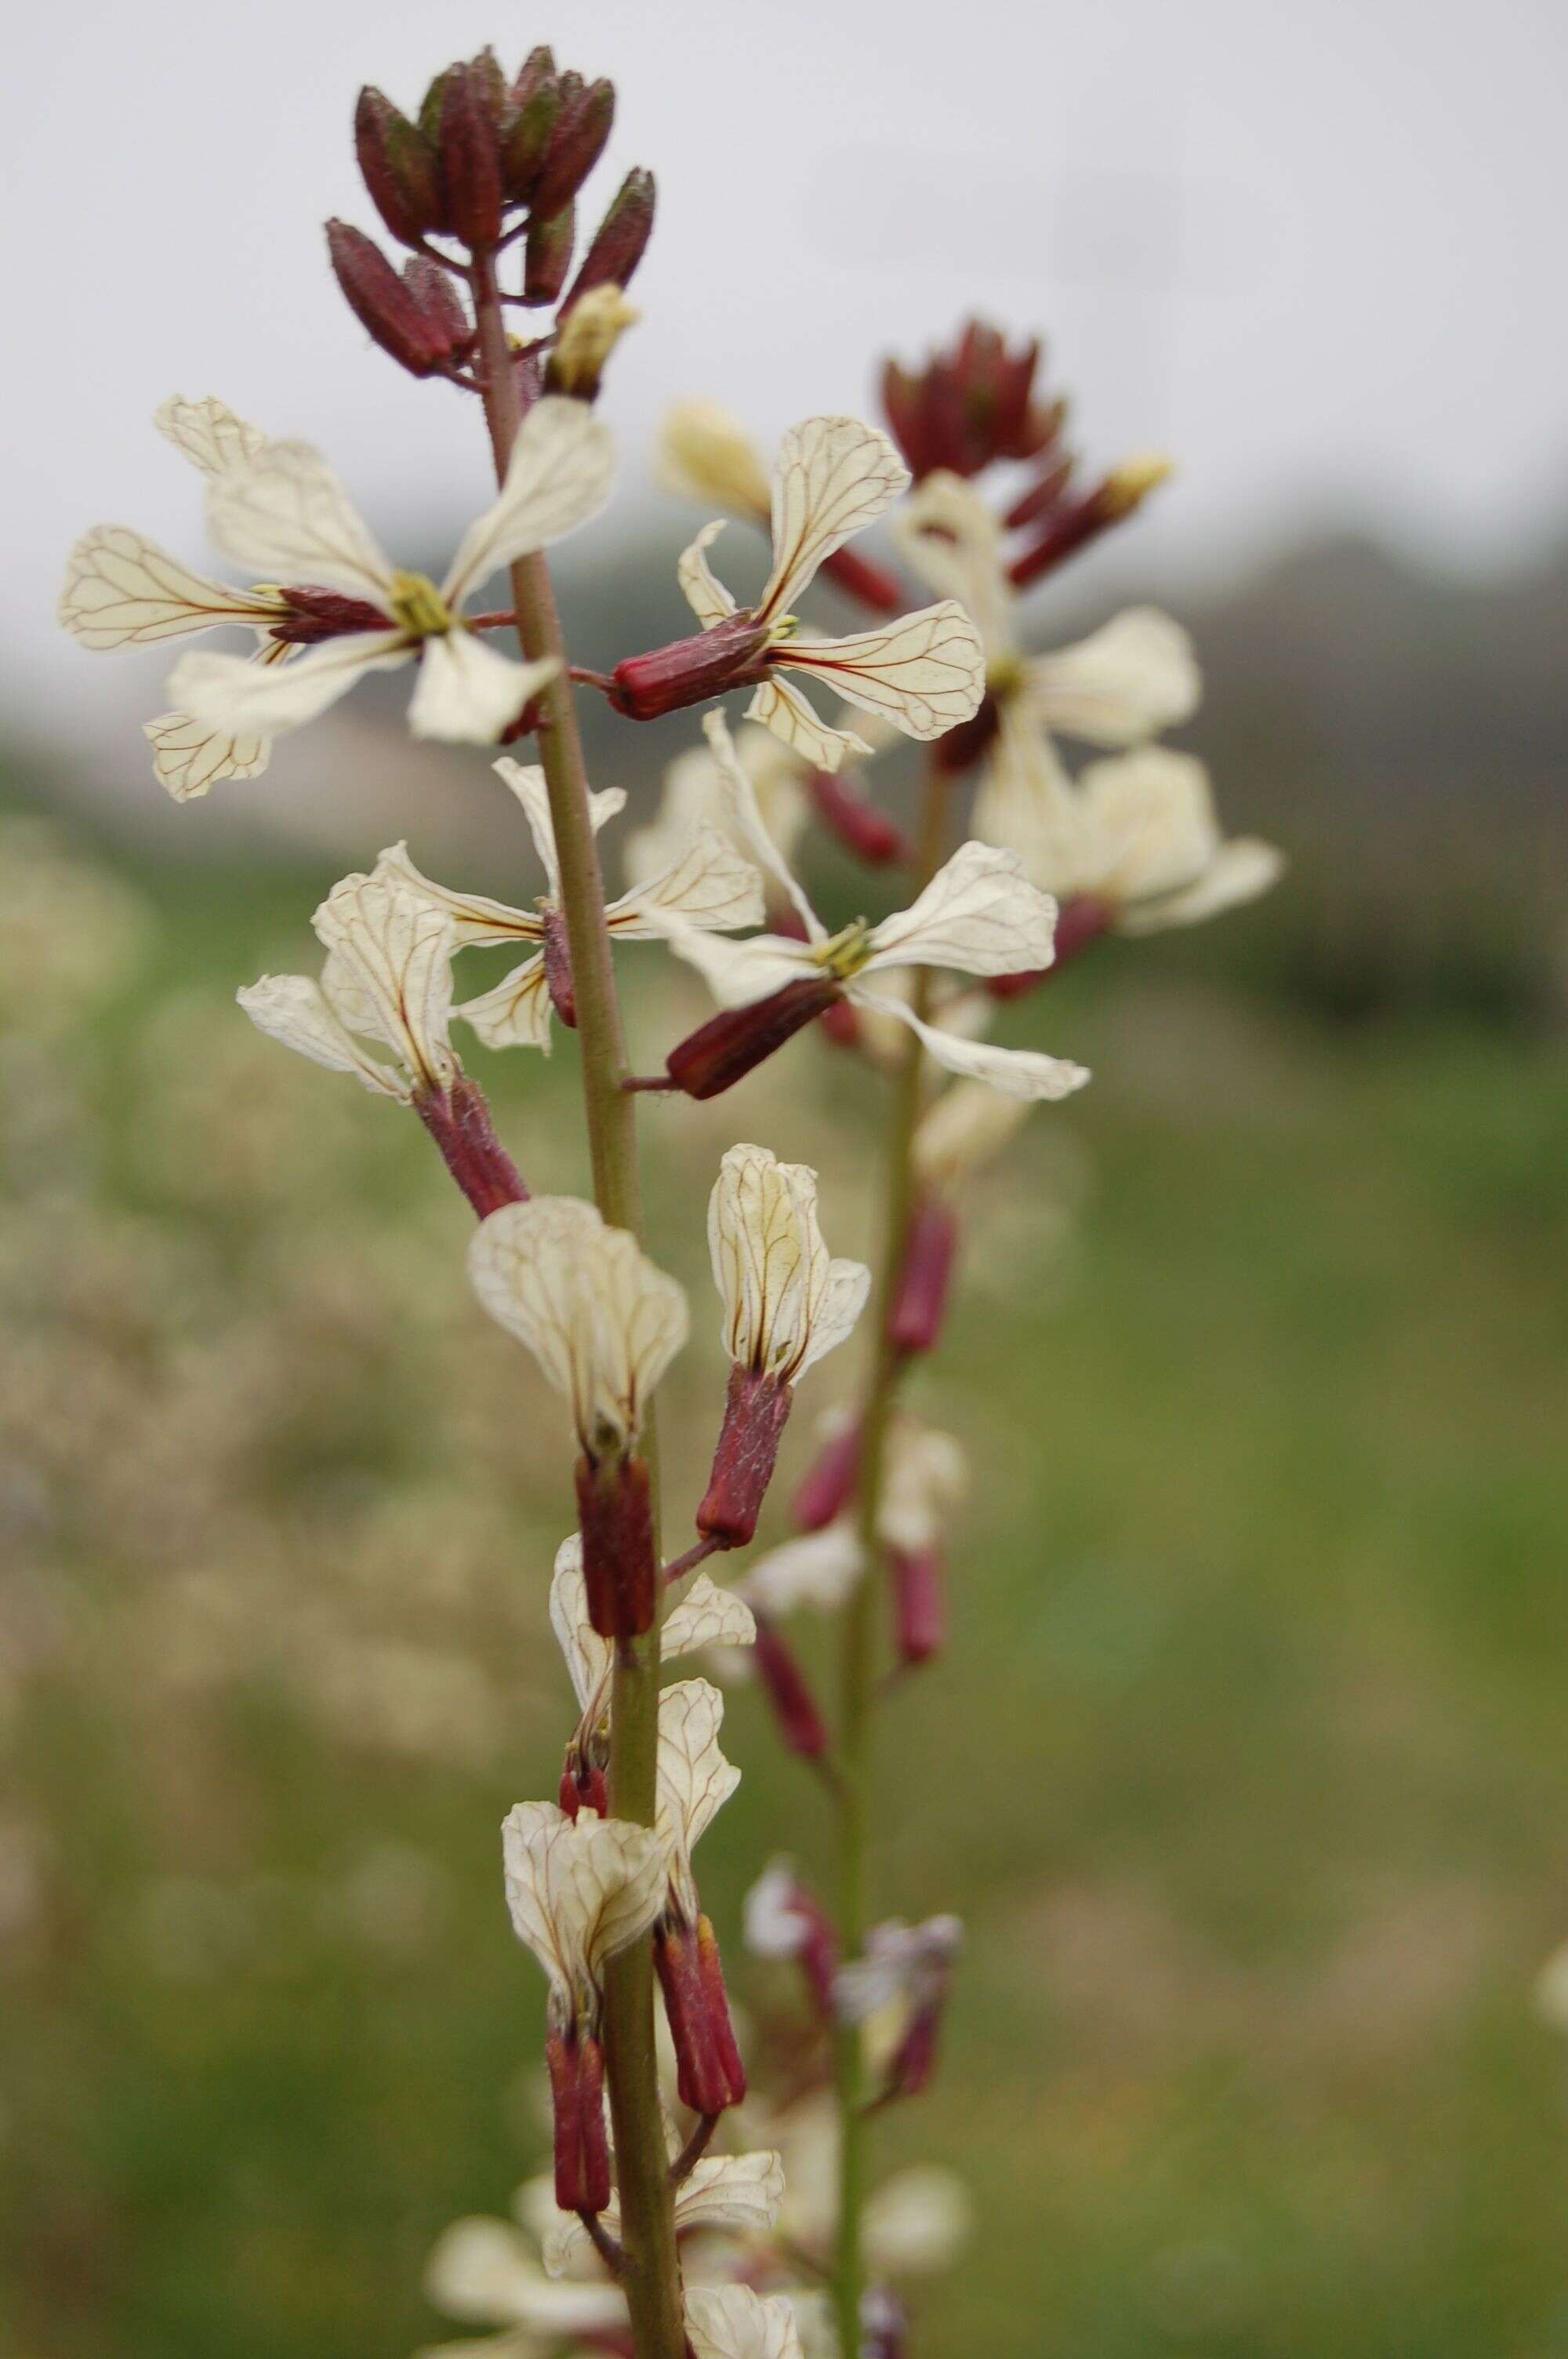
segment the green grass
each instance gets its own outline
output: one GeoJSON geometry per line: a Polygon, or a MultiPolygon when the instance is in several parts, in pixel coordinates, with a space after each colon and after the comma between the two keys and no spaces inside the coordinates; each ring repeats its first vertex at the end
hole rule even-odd
{"type": "MultiPolygon", "coordinates": [[[[971,2259],[919,2299],[919,2350],[938,2356],[1476,2359],[1568,2350],[1563,2266],[1564,2058],[1530,2006],[1532,1977],[1568,1929],[1568,1485],[1563,1466],[1568,1083],[1556,1046],[1450,1026],[1325,1034],[1150,944],[1060,983],[1011,1022],[1098,1070],[1084,1099],[1040,1116],[972,1221],[965,1300],[917,1404],[968,1443],[979,1474],[952,1551],[953,1647],[886,1712],[878,1849],[887,1909],[959,1908],[970,1934],[935,2093],[885,2123],[885,2157],[950,2161],[979,2199],[971,2259]]],[[[5,1049],[4,1316],[15,1344],[0,1397],[7,1580],[0,1612],[0,2135],[3,2359],[313,2359],[406,2351],[450,2332],[419,2298],[424,2253],[454,2214],[496,2209],[536,2161],[537,1976],[504,1924],[494,1831],[512,1800],[552,1789],[567,1707],[541,1610],[550,1556],[568,1513],[560,1433],[521,1356],[468,1303],[460,1272],[466,1222],[415,1125],[250,1037],[228,995],[262,963],[302,953],[314,880],[207,876],[139,886],[157,907],[157,939],[85,998],[46,1057],[5,1049]]],[[[697,1336],[669,1385],[676,1496],[689,1496],[715,1413],[717,1361],[696,1210],[721,1145],[746,1134],[822,1161],[831,1243],[854,1247],[871,1186],[863,1087],[849,1067],[809,1044],[719,1108],[651,1108],[657,1250],[695,1288],[697,1336]]],[[[739,1950],[739,1897],[773,1848],[822,1859],[823,1812],[741,1691],[726,1735],[745,1779],[698,1861],[742,1996],[770,2002],[739,1950]]],[[[537,1185],[580,1185],[569,1055],[490,1068],[518,1157],[537,1185]]],[[[633,974],[636,1023],[652,1044],[674,1019],[650,961],[633,974]]],[[[803,1403],[773,1521],[809,1446],[803,1403]]]]}

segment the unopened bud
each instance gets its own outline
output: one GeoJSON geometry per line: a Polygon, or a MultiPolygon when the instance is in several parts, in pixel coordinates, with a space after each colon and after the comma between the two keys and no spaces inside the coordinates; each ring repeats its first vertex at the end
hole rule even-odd
{"type": "Polygon", "coordinates": [[[886,1332],[888,1342],[899,1352],[911,1354],[933,1350],[941,1333],[958,1239],[958,1225],[952,1209],[936,1196],[926,1196],[915,1204],[910,1219],[904,1249],[887,1312],[886,1332]]]}
{"type": "Polygon", "coordinates": [[[514,86],[514,113],[503,150],[503,170],[507,198],[520,204],[530,201],[563,106],[552,53],[546,46],[532,51],[514,86]]]}
{"type": "Polygon", "coordinates": [[[796,1525],[806,1533],[823,1529],[843,1513],[853,1495],[859,1477],[860,1445],[860,1420],[851,1418],[826,1441],[797,1491],[792,1507],[796,1525]]]}
{"type": "Polygon", "coordinates": [[[722,1011],[670,1050],[665,1069],[674,1085],[693,1098],[706,1099],[726,1092],[839,998],[840,987],[830,976],[806,976],[749,1006],[722,1011]]]}
{"type": "Polygon", "coordinates": [[[598,397],[604,366],[620,336],[642,316],[625,299],[619,286],[607,283],[591,289],[563,319],[546,367],[545,391],[590,402],[598,397]]]}
{"type": "Polygon", "coordinates": [[[653,173],[635,167],[627,175],[592,239],[563,307],[563,317],[598,286],[611,284],[624,290],[640,263],[653,231],[655,207],[655,184],[653,173]]]}
{"type": "Polygon", "coordinates": [[[575,207],[570,201],[548,218],[535,211],[531,216],[525,240],[523,294],[524,302],[533,306],[557,302],[568,273],[575,239],[575,207]]]}
{"type": "Polygon", "coordinates": [[[817,815],[842,844],[869,864],[881,865],[909,857],[909,846],[902,832],[887,815],[847,788],[835,774],[816,769],[809,773],[808,790],[817,815]]]}
{"type": "Polygon", "coordinates": [[[330,258],[341,289],[361,324],[382,349],[416,377],[432,375],[446,364],[450,342],[444,328],[430,317],[409,287],[372,240],[352,226],[335,220],[327,224],[330,258]]]}
{"type": "Polygon", "coordinates": [[[619,662],[611,675],[611,703],[626,717],[647,721],[742,686],[753,685],[766,675],[767,628],[740,614],[699,633],[619,662]]]}
{"type": "Polygon", "coordinates": [[[734,1365],[729,1380],[725,1410],[707,1491],[695,1515],[697,1532],[727,1549],[748,1544],[753,1537],[762,1505],[773,1473],[781,1438],[793,1401],[793,1387],[774,1376],[734,1365]]]}
{"type": "Polygon", "coordinates": [[[579,2038],[574,2030],[565,2035],[552,2031],[546,2038],[546,2050],[554,2122],[555,2197],[559,2209],[568,2212],[601,2212],[610,2201],[611,2188],[608,2144],[604,2122],[602,2052],[596,2038],[579,2038]]]}
{"type": "Polygon", "coordinates": [[[665,1919],[654,1931],[654,1956],[677,2065],[677,2093],[682,2104],[700,2114],[714,2115],[744,2100],[745,2074],[733,2033],[717,1943],[709,1919],[701,1915],[694,1927],[665,1919]]]}
{"type": "Polygon", "coordinates": [[[544,911],[542,946],[546,986],[554,1010],[564,1026],[576,1029],[578,1018],[568,938],[564,914],[558,907],[549,906],[544,911]]]}
{"type": "Polygon", "coordinates": [[[657,1572],[648,1466],[641,1458],[611,1457],[595,1463],[585,1453],[576,1461],[575,1478],[587,1601],[591,1626],[601,1636],[614,1639],[641,1636],[654,1626],[657,1591],[657,1572]]]}
{"type": "Polygon", "coordinates": [[[449,1169],[480,1221],[507,1203],[527,1201],[529,1191],[510,1156],[496,1136],[489,1105],[480,1086],[460,1073],[446,1092],[416,1092],[414,1105],[441,1153],[449,1169]]]}
{"type": "Polygon", "coordinates": [[[444,227],[445,211],[437,151],[418,129],[380,91],[369,86],[361,91],[354,115],[355,157],[367,190],[388,232],[403,245],[417,246],[428,231],[444,227]]]}
{"type": "Polygon", "coordinates": [[[1025,587],[1050,572],[1111,527],[1129,517],[1173,471],[1172,462],[1160,454],[1147,454],[1128,459],[1089,493],[1075,500],[1060,503],[1047,517],[1039,539],[1012,561],[1008,572],[1015,587],[1025,587]]]}
{"type": "Polygon", "coordinates": [[[775,1626],[760,1614],[755,1615],[756,1632],[753,1659],[785,1746],[802,1758],[817,1759],[827,1750],[827,1731],[804,1672],[794,1653],[775,1626]]]}
{"type": "Polygon", "coordinates": [[[488,44],[470,61],[469,70],[481,102],[498,130],[509,114],[512,102],[504,72],[492,46],[488,44]]]}
{"type": "Polygon", "coordinates": [[[1099,496],[1118,514],[1129,513],[1174,473],[1174,462],[1166,453],[1138,453],[1123,461],[1104,481],[1099,496]]]}
{"type": "Polygon", "coordinates": [[[415,255],[405,264],[402,276],[430,322],[446,337],[448,358],[458,358],[472,345],[475,332],[449,272],[430,257],[415,255]]]}
{"type": "Polygon", "coordinates": [[[574,198],[600,158],[608,140],[614,119],[615,94],[612,83],[603,78],[574,92],[568,85],[579,78],[563,75],[561,84],[565,103],[551,136],[532,201],[535,212],[553,214],[574,198]]]}
{"type": "Polygon", "coordinates": [[[947,1633],[941,1551],[935,1547],[914,1550],[890,1545],[886,1552],[893,1602],[895,1632],[901,1660],[910,1668],[928,1662],[942,1649],[947,1633]]]}
{"type": "Polygon", "coordinates": [[[489,248],[500,236],[503,216],[503,197],[499,147],[495,119],[486,100],[481,80],[472,66],[459,64],[445,78],[441,106],[439,150],[449,220],[452,232],[474,252],[489,248]]]}

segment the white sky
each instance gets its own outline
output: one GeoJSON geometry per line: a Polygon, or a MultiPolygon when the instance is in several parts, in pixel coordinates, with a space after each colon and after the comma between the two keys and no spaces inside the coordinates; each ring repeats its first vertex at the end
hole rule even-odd
{"type": "Polygon", "coordinates": [[[646,319],[617,358],[611,408],[635,490],[658,407],[676,392],[707,391],[773,432],[810,409],[863,407],[875,354],[917,351],[972,307],[1047,333],[1086,447],[1106,459],[1132,445],[1173,448],[1183,472],[1141,531],[1149,576],[1231,566],[1313,520],[1355,518],[1456,563],[1508,564],[1561,527],[1568,504],[1562,103],[1568,15],[1541,0],[1102,0],[1095,7],[1006,0],[566,0],[520,10],[488,0],[81,1],[19,10],[6,46],[7,308],[5,616],[9,718],[44,727],[64,694],[86,732],[124,709],[126,668],[142,669],[153,711],[160,658],[88,659],[54,631],[51,611],[64,548],[89,521],[134,521],[191,557],[203,549],[192,482],[146,422],[167,391],[218,392],[265,427],[322,442],[394,546],[403,516],[438,536],[485,495],[485,454],[475,408],[451,390],[415,385],[371,350],[329,281],[318,224],[332,211],[376,227],[352,173],[348,121],[357,83],[372,79],[409,107],[443,60],[495,38],[505,60],[546,37],[561,60],[616,79],[621,114],[596,195],[635,161],[659,173],[661,223],[635,290],[646,319]]]}

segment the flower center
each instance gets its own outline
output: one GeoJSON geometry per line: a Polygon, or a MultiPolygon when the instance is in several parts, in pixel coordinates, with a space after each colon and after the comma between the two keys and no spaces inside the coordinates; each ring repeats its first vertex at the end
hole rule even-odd
{"type": "Polygon", "coordinates": [[[1009,654],[997,657],[988,666],[986,677],[988,691],[1000,703],[1006,702],[1019,691],[1024,684],[1026,676],[1024,664],[1021,658],[1009,654]]]}
{"type": "Polygon", "coordinates": [[[436,587],[426,576],[400,571],[393,576],[392,593],[389,603],[394,622],[412,636],[420,638],[445,635],[457,626],[456,620],[436,587]]]}
{"type": "Polygon", "coordinates": [[[871,955],[871,923],[864,918],[858,918],[838,934],[815,947],[813,953],[814,960],[839,982],[848,981],[865,965],[871,955]]]}

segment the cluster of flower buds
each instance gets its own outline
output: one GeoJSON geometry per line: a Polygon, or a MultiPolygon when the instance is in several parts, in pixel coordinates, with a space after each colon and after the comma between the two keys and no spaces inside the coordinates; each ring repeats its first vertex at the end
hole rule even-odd
{"type": "MultiPolygon", "coordinates": [[[[492,49],[446,67],[431,83],[415,117],[406,116],[378,89],[362,90],[354,115],[354,149],[364,185],[386,229],[413,256],[400,274],[371,238],[341,221],[328,223],[329,255],[345,299],[373,341],[415,375],[457,375],[473,352],[476,329],[452,282],[467,269],[431,240],[451,241],[468,255],[486,261],[516,234],[524,243],[522,284],[514,299],[528,307],[560,306],[557,325],[563,326],[588,297],[623,289],[638,267],[652,231],[654,209],[654,176],[636,168],[624,179],[568,286],[576,243],[578,197],[608,142],[616,110],[613,85],[558,68],[548,47],[534,49],[510,82],[492,49]]],[[[591,374],[555,373],[548,389],[592,397],[591,374]]]]}

